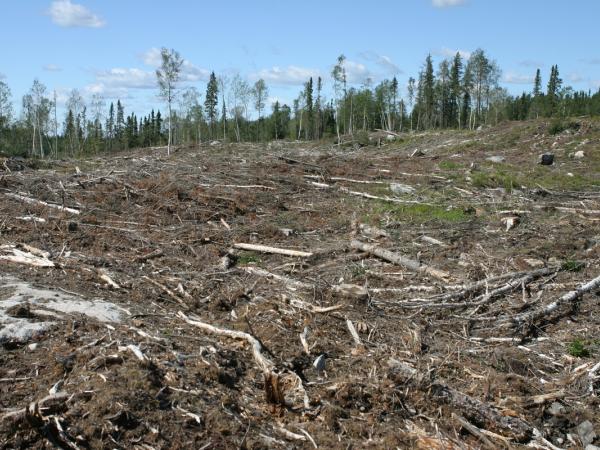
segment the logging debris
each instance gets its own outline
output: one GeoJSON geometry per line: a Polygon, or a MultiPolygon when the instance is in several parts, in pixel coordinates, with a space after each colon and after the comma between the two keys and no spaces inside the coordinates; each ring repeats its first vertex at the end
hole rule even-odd
{"type": "MultiPolygon", "coordinates": [[[[543,149],[546,139],[523,125],[523,129],[496,128],[462,136],[459,132],[417,133],[358,150],[293,142],[271,147],[226,143],[183,149],[166,158],[159,148],[72,161],[48,162],[43,169],[3,170],[0,184],[0,443],[7,448],[254,448],[574,448],[582,444],[599,445],[600,321],[597,312],[600,283],[600,237],[595,223],[600,206],[597,184],[537,187],[538,179],[508,188],[485,160],[492,148],[505,145],[517,131],[543,149]]],[[[595,148],[585,147],[586,166],[560,154],[553,166],[543,167],[557,180],[565,170],[576,174],[575,181],[597,178],[595,148]]],[[[519,149],[503,151],[503,170],[542,169],[519,149]]]]}

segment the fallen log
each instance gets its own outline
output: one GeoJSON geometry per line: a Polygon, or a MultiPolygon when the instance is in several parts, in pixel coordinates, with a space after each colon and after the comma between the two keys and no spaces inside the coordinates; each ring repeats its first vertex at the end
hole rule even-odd
{"type": "Polygon", "coordinates": [[[313,253],[294,250],[271,247],[262,245],[243,243],[234,243],[233,247],[244,250],[254,251],[266,253],[278,254],[287,256],[308,257],[314,256],[313,253]]]}
{"type": "Polygon", "coordinates": [[[55,267],[55,264],[45,256],[43,254],[23,251],[17,248],[13,245],[4,245],[0,247],[0,251],[6,254],[0,254],[0,260],[2,260],[19,264],[29,265],[35,267],[49,267],[47,268],[55,267]]]}
{"type": "Polygon", "coordinates": [[[551,273],[552,269],[542,269],[520,278],[514,279],[509,281],[503,285],[478,296],[469,301],[461,302],[441,302],[438,297],[436,301],[425,303],[421,301],[417,301],[413,300],[404,302],[398,302],[397,305],[408,308],[458,308],[480,306],[488,303],[498,297],[527,285],[541,276],[551,273]]]}
{"type": "Polygon", "coordinates": [[[528,324],[535,324],[548,316],[562,306],[574,303],[587,293],[600,288],[600,275],[592,280],[578,287],[576,290],[568,292],[556,300],[544,306],[539,307],[531,311],[512,317],[500,321],[500,324],[509,324],[517,328],[522,327],[528,324]]]}
{"type": "Polygon", "coordinates": [[[363,243],[354,239],[351,243],[351,248],[359,250],[373,255],[392,263],[414,271],[421,272],[446,282],[450,277],[450,274],[446,272],[421,263],[420,262],[382,248],[369,244],[363,243]]]}
{"type": "Polygon", "coordinates": [[[33,198],[24,195],[12,193],[4,193],[7,197],[19,200],[25,203],[38,205],[56,209],[73,214],[78,215],[80,214],[80,210],[51,203],[50,203],[33,198]]]}
{"type": "Polygon", "coordinates": [[[247,273],[283,282],[286,286],[294,288],[304,289],[308,289],[312,290],[315,286],[312,284],[302,282],[285,276],[279,275],[257,267],[248,266],[241,269],[247,273]]]}
{"type": "Polygon", "coordinates": [[[498,409],[493,406],[480,401],[440,383],[436,383],[431,386],[431,392],[433,397],[462,411],[465,416],[478,423],[482,423],[493,429],[499,429],[504,433],[508,433],[512,439],[519,443],[524,443],[531,440],[533,433],[533,428],[526,422],[520,418],[503,415],[498,409]]]}
{"type": "Polygon", "coordinates": [[[494,276],[468,284],[448,286],[444,288],[455,290],[454,292],[433,296],[427,299],[429,300],[440,302],[462,299],[483,289],[487,289],[493,284],[503,280],[530,277],[533,279],[543,276],[552,274],[558,271],[558,268],[543,268],[528,272],[526,271],[516,272],[512,272],[500,275],[494,276]]]}

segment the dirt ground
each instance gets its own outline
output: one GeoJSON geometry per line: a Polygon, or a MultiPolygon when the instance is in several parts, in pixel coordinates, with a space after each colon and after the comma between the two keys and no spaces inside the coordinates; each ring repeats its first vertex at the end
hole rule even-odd
{"type": "Polygon", "coordinates": [[[267,448],[583,448],[600,442],[600,320],[598,283],[576,290],[600,275],[600,123],[584,119],[560,135],[549,135],[546,123],[533,121],[480,130],[407,134],[393,139],[380,132],[368,147],[324,143],[220,144],[178,149],[168,157],[165,149],[144,149],[111,156],[68,161],[0,160],[0,328],[0,422],[0,448],[134,448],[138,449],[267,448]],[[300,257],[240,248],[240,242],[308,253],[300,257]],[[107,304],[121,314],[99,317],[94,307],[107,304]],[[549,151],[556,157],[553,166],[540,166],[538,156],[549,151]],[[8,333],[10,322],[17,328],[30,327],[33,333],[8,333]],[[55,306],[75,299],[84,307],[71,309],[55,306]],[[245,338],[256,338],[255,353],[245,338]],[[29,296],[15,291],[27,285],[29,296]]]}

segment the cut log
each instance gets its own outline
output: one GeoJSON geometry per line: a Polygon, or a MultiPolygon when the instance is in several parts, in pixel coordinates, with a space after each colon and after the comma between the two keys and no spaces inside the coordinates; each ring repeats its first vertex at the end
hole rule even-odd
{"type": "Polygon", "coordinates": [[[553,302],[544,306],[539,307],[531,311],[501,321],[502,324],[508,323],[515,327],[521,327],[528,324],[535,324],[541,320],[546,318],[562,306],[572,304],[581,298],[585,294],[600,288],[600,275],[592,280],[578,287],[576,290],[568,292],[553,302]]]}
{"type": "Polygon", "coordinates": [[[487,427],[501,430],[503,434],[510,434],[511,438],[520,443],[528,442],[532,437],[533,433],[533,429],[528,423],[517,417],[513,417],[504,415],[496,408],[442,384],[436,383],[431,386],[431,392],[434,398],[449,404],[453,407],[459,409],[465,416],[478,423],[486,424],[487,427]]]}
{"type": "Polygon", "coordinates": [[[19,200],[25,203],[38,205],[56,209],[73,214],[78,215],[80,214],[80,210],[59,205],[43,201],[29,197],[24,195],[12,193],[6,193],[4,194],[10,198],[19,200]]]}
{"type": "Polygon", "coordinates": [[[244,243],[235,243],[233,246],[238,249],[268,253],[284,255],[288,256],[307,257],[313,256],[313,253],[294,250],[278,248],[261,245],[244,243]]]}
{"type": "Polygon", "coordinates": [[[446,272],[421,263],[420,262],[382,248],[369,244],[363,243],[354,239],[351,243],[351,248],[359,250],[373,255],[392,263],[414,271],[421,272],[446,282],[450,277],[450,274],[446,272]]]}
{"type": "Polygon", "coordinates": [[[255,275],[283,282],[287,286],[296,289],[308,289],[312,290],[315,286],[312,284],[306,283],[296,280],[290,278],[285,276],[279,275],[257,267],[248,266],[241,269],[246,272],[255,275]]]}
{"type": "Polygon", "coordinates": [[[55,267],[55,264],[45,256],[40,256],[40,253],[36,254],[20,250],[13,245],[4,245],[0,247],[0,260],[2,260],[19,264],[29,265],[35,267],[49,267],[47,268],[55,267]]]}

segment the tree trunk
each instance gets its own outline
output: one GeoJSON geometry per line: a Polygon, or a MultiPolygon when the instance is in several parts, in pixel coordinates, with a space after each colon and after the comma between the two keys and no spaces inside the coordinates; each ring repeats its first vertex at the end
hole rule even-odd
{"type": "Polygon", "coordinates": [[[168,107],[169,115],[168,144],[168,156],[170,155],[172,136],[172,115],[171,102],[170,95],[169,93],[168,107]]]}

